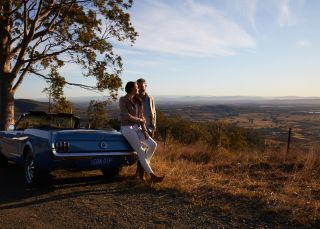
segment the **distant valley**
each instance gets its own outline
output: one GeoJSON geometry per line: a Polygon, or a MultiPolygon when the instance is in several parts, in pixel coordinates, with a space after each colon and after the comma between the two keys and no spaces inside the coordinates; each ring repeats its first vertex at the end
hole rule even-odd
{"type": "MultiPolygon", "coordinates": [[[[189,120],[202,122],[205,121],[221,121],[233,123],[243,127],[256,129],[267,138],[282,141],[286,141],[288,129],[292,127],[293,133],[293,137],[296,142],[306,143],[318,143],[320,138],[320,98],[282,97],[271,98],[253,97],[191,97],[156,97],[157,109],[167,115],[177,115],[189,120]]],[[[48,111],[49,102],[23,99],[15,99],[16,118],[22,113],[32,110],[37,110],[48,111]]],[[[74,113],[78,116],[85,122],[87,118],[86,113],[91,98],[79,98],[77,99],[71,99],[74,107],[74,113]]],[[[108,106],[108,114],[109,118],[116,119],[119,113],[117,102],[108,106]]]]}

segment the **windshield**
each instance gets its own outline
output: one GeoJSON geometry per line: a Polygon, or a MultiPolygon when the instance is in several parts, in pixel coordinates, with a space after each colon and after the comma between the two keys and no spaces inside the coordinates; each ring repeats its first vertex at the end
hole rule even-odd
{"type": "Polygon", "coordinates": [[[64,129],[77,128],[79,123],[78,119],[76,117],[72,116],[63,116],[55,114],[48,114],[44,115],[27,115],[23,117],[17,122],[15,127],[16,129],[37,128],[53,128],[64,129]]]}

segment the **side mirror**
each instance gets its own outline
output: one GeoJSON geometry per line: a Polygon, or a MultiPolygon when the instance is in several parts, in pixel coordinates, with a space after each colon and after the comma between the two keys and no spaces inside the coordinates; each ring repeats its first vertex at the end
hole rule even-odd
{"type": "Polygon", "coordinates": [[[14,124],[10,124],[8,128],[10,131],[14,130],[15,129],[15,125],[14,124]]]}

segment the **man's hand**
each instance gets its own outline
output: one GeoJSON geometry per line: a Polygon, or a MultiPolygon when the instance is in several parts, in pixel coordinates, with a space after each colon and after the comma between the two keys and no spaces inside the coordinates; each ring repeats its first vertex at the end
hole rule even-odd
{"type": "Polygon", "coordinates": [[[144,136],[146,140],[149,139],[149,134],[146,132],[144,132],[144,136]]]}
{"type": "Polygon", "coordinates": [[[152,129],[151,133],[151,137],[154,138],[156,130],[156,126],[153,124],[151,124],[151,129],[152,129]]]}

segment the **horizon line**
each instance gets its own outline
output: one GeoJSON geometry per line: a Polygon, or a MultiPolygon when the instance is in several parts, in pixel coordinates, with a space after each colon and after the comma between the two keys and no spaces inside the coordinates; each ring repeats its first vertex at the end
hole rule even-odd
{"type": "MultiPolygon", "coordinates": [[[[296,95],[278,96],[269,96],[249,95],[153,95],[153,97],[163,97],[188,98],[252,98],[267,99],[286,98],[309,99],[320,99],[320,96],[300,96],[296,95]]],[[[68,99],[80,99],[99,98],[107,98],[111,96],[72,96],[70,97],[65,97],[68,99]]],[[[36,100],[48,100],[48,98],[47,97],[29,98],[22,97],[18,97],[14,99],[36,100]]]]}

